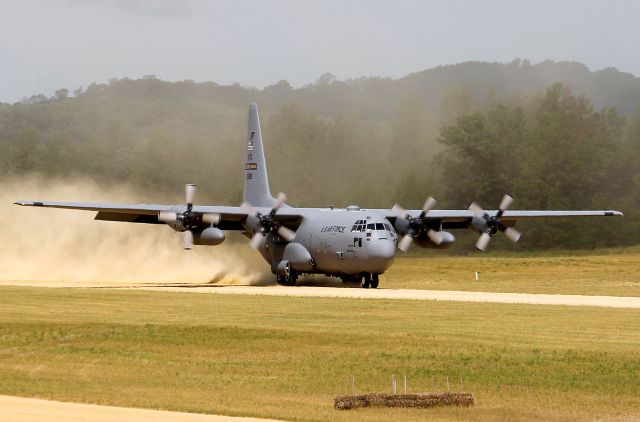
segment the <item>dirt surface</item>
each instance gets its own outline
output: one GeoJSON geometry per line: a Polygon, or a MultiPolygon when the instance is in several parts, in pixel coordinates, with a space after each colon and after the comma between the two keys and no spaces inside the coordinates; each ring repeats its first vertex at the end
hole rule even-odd
{"type": "Polygon", "coordinates": [[[428,300],[466,302],[479,302],[521,304],[547,305],[586,306],[621,308],[640,308],[640,297],[600,296],[570,295],[512,293],[477,292],[426,290],[402,289],[373,289],[299,286],[295,287],[275,286],[224,286],[212,284],[152,284],[84,283],[77,282],[69,283],[42,281],[0,281],[0,285],[65,288],[109,288],[198,293],[280,296],[307,297],[322,297],[376,299],[418,300],[428,300]]]}
{"type": "Polygon", "coordinates": [[[254,418],[221,416],[164,411],[83,404],[53,401],[29,398],[24,398],[9,396],[0,396],[0,422],[120,422],[125,421],[148,422],[229,422],[252,421],[256,422],[272,420],[254,418]]]}

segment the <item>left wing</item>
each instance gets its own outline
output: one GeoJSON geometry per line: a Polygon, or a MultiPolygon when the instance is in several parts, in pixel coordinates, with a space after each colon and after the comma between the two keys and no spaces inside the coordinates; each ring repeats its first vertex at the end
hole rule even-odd
{"type": "Polygon", "coordinates": [[[484,210],[478,205],[473,202],[468,210],[435,210],[431,209],[436,202],[434,198],[428,198],[422,210],[405,210],[397,205],[392,209],[372,210],[391,221],[402,236],[398,244],[399,249],[404,251],[408,250],[414,240],[423,241],[427,240],[432,244],[445,247],[454,242],[455,238],[444,230],[469,228],[480,234],[476,247],[480,250],[485,250],[493,236],[499,231],[504,233],[511,241],[516,242],[520,239],[521,235],[519,231],[513,227],[518,220],[534,219],[615,216],[623,216],[622,212],[610,210],[586,211],[539,211],[519,210],[511,211],[507,209],[513,200],[509,195],[504,195],[498,210],[484,210]]]}
{"type": "MultiPolygon", "coordinates": [[[[597,217],[623,216],[623,212],[611,210],[595,210],[591,211],[573,210],[552,211],[530,210],[515,210],[511,211],[507,210],[502,213],[501,222],[509,226],[515,225],[518,220],[528,220],[554,218],[597,217]]],[[[437,221],[441,221],[443,229],[450,229],[467,228],[470,224],[475,215],[471,210],[429,210],[424,217],[426,220],[437,221]]],[[[377,209],[372,210],[393,222],[398,216],[397,212],[390,209],[377,209]]],[[[408,210],[405,212],[415,218],[419,218],[423,210],[408,210]]],[[[486,210],[485,212],[490,215],[496,215],[499,210],[486,210]]]]}

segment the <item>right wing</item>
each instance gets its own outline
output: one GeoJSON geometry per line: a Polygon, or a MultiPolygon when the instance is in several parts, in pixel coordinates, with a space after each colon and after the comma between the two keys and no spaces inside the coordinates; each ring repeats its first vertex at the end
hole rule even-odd
{"type": "MultiPolygon", "coordinates": [[[[95,220],[151,224],[166,224],[158,219],[159,212],[169,212],[184,213],[188,207],[184,205],[138,204],[101,203],[85,202],[28,201],[16,201],[15,205],[76,210],[96,211],[95,220]]],[[[220,214],[220,222],[215,226],[223,230],[232,230],[245,231],[244,224],[248,215],[247,209],[243,207],[221,206],[193,206],[192,212],[196,214],[220,214]]],[[[299,212],[291,212],[292,208],[281,208],[275,218],[284,225],[294,230],[298,227],[303,217],[299,212]]],[[[268,209],[257,209],[261,212],[268,212],[268,209]]]]}

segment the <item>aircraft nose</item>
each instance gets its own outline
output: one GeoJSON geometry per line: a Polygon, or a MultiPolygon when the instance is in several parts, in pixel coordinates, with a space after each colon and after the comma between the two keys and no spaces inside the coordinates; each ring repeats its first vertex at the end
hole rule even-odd
{"type": "Polygon", "coordinates": [[[369,245],[369,263],[372,268],[372,272],[381,273],[385,271],[390,267],[394,260],[396,251],[395,248],[395,244],[392,240],[386,239],[379,239],[375,241],[372,241],[369,245]]]}

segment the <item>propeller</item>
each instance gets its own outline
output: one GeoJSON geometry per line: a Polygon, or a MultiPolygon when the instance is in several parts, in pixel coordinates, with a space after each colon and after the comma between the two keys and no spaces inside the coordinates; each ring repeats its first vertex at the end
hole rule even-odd
{"type": "Polygon", "coordinates": [[[185,190],[186,210],[181,213],[173,211],[160,211],[158,215],[158,220],[166,223],[172,226],[175,230],[184,232],[183,244],[183,248],[188,250],[193,248],[194,242],[194,235],[192,230],[204,224],[214,226],[220,223],[220,215],[216,213],[193,213],[193,204],[197,188],[195,184],[185,184],[185,190]]]}
{"type": "Polygon", "coordinates": [[[470,205],[469,209],[474,216],[471,224],[473,229],[481,233],[474,247],[483,252],[488,246],[492,237],[499,231],[503,232],[509,240],[515,243],[519,241],[521,233],[513,227],[508,227],[501,223],[501,218],[504,213],[509,207],[514,199],[510,196],[505,194],[502,199],[498,210],[495,215],[491,216],[485,211],[475,202],[470,205]]]}
{"type": "Polygon", "coordinates": [[[270,212],[264,214],[260,212],[248,202],[243,203],[242,207],[246,209],[248,214],[248,224],[257,229],[250,241],[250,246],[256,250],[260,248],[266,237],[269,233],[275,233],[287,242],[291,242],[295,237],[295,232],[274,220],[277,211],[286,200],[286,195],[280,191],[276,197],[274,203],[270,212]]]}
{"type": "MultiPolygon", "coordinates": [[[[423,230],[425,229],[424,218],[429,211],[434,207],[437,201],[434,197],[428,197],[423,206],[421,214],[417,217],[413,217],[397,203],[392,207],[392,211],[397,215],[397,219],[401,221],[407,228],[405,235],[398,241],[398,249],[404,252],[408,251],[413,243],[414,238],[418,237],[423,230]]],[[[443,240],[442,234],[438,231],[428,228],[426,232],[427,235],[430,240],[437,245],[441,244],[443,240]]]]}

